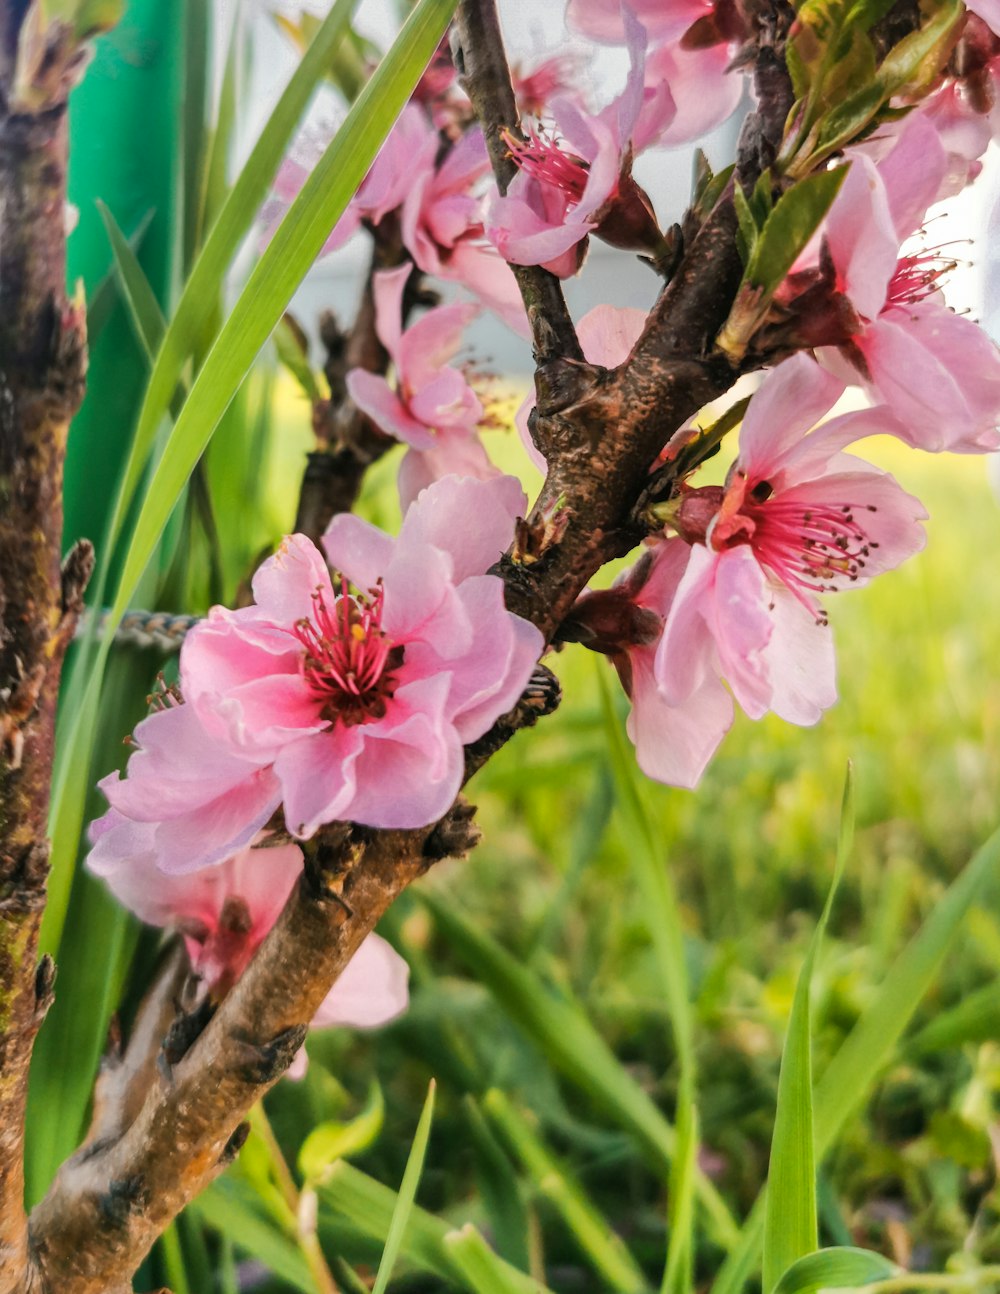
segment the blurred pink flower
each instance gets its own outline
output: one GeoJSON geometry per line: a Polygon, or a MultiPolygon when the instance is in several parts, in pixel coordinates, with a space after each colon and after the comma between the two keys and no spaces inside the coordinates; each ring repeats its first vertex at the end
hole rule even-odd
{"type": "Polygon", "coordinates": [[[726,679],[738,703],[752,719],[770,710],[792,723],[811,725],[836,698],[833,642],[818,595],[858,585],[897,565],[924,546],[924,509],[887,474],[841,451],[863,436],[895,431],[891,414],[884,407],[846,414],[809,431],[837,398],[843,387],[804,356],[795,356],[770,373],[751,402],[741,431],[739,456],[725,486],[691,490],[683,497],[676,523],[680,534],[692,544],[689,561],[669,607],[654,666],[660,690],[668,705],[682,706],[713,674],[726,679]]]}
{"type": "MultiPolygon", "coordinates": [[[[211,997],[221,999],[243,973],[284,906],[302,869],[302,851],[294,844],[268,845],[265,834],[218,864],[183,874],[169,874],[158,869],[151,837],[153,824],[134,825],[112,808],[90,828],[93,848],[87,860],[88,869],[104,879],[115,898],[149,925],[174,928],[183,936],[193,971],[211,997]],[[114,837],[123,836],[116,848],[114,837]]],[[[372,933],[363,942],[314,1016],[312,1027],[345,1026],[371,1029],[391,1021],[407,1008],[408,966],[385,941],[372,933]]],[[[304,1073],[307,1058],[302,1048],[288,1072],[292,1078],[304,1073]]]]}
{"type": "Polygon", "coordinates": [[[184,698],[203,728],[210,749],[274,769],[290,833],[305,839],[326,821],[351,820],[377,827],[417,827],[434,821],[450,807],[462,782],[464,744],[481,736],[520,696],[544,644],[536,628],[505,610],[502,581],[484,573],[506,548],[526,501],[518,483],[508,476],[485,482],[448,476],[426,489],[409,509],[397,541],[352,515],[335,517],[323,540],[327,555],[341,577],[336,587],[318,550],[303,536],[290,536],[253,577],[255,605],[234,611],[216,607],[187,637],[180,657],[184,698]]]}
{"type": "Polygon", "coordinates": [[[412,266],[408,265],[374,274],[377,335],[388,353],[395,371],[395,389],[382,377],[356,367],[347,374],[347,388],[352,400],[380,430],[411,446],[401,469],[400,488],[404,510],[426,485],[446,474],[475,476],[484,480],[501,474],[491,464],[476,434],[483,413],[482,405],[461,371],[449,365],[463,343],[463,328],[477,315],[477,305],[457,304],[433,308],[403,332],[401,328],[403,295],[412,266]]]}

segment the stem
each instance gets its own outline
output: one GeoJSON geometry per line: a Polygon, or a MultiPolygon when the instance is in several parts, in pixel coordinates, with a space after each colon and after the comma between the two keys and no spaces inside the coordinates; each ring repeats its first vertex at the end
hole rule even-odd
{"type": "Polygon", "coordinates": [[[263,1101],[259,1101],[250,1114],[251,1125],[265,1143],[270,1157],[271,1166],[284,1201],[295,1221],[295,1237],[320,1294],[340,1294],[339,1288],[327,1263],[314,1227],[304,1229],[302,1223],[302,1198],[265,1112],[263,1101]]]}

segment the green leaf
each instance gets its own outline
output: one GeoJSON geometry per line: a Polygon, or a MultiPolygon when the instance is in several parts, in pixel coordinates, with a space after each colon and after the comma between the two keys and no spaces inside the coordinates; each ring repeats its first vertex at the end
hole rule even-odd
{"type": "Polygon", "coordinates": [[[115,26],[123,16],[125,7],[124,0],[77,0],[73,17],[75,33],[78,39],[88,39],[115,26]]]}
{"type": "Polygon", "coordinates": [[[323,1181],[333,1163],[339,1159],[355,1155],[374,1144],[381,1132],[384,1121],[384,1101],[380,1086],[373,1080],[365,1107],[359,1116],[349,1122],[328,1121],[321,1123],[312,1130],[301,1145],[298,1156],[298,1168],[307,1186],[314,1187],[323,1181]]]}
{"type": "Polygon", "coordinates": [[[322,398],[316,377],[308,358],[308,341],[300,326],[291,314],[287,313],[282,316],[274,332],[273,339],[279,361],[295,379],[308,400],[314,404],[322,398]]]}
{"type": "Polygon", "coordinates": [[[906,1042],[907,1055],[917,1057],[944,1050],[954,1050],[966,1044],[995,1041],[1000,1035],[1000,997],[995,983],[991,983],[965,997],[951,1009],[943,1011],[906,1042]]]}
{"type": "Polygon", "coordinates": [[[406,1164],[400,1189],[389,1225],[384,1248],[372,1294],[385,1294],[390,1279],[401,1248],[421,1175],[432,1123],[436,1083],[432,1079],[406,1164]]]}
{"type": "Polygon", "coordinates": [[[166,328],[166,322],[152,288],[133,250],[110,211],[102,201],[97,200],[96,204],[110,241],[117,275],[136,333],[148,359],[152,361],[166,328]]]}
{"type": "MultiPolygon", "coordinates": [[[[441,901],[426,887],[413,895],[430,910],[441,933],[451,948],[494,995],[513,1023],[527,1033],[559,1072],[591,1097],[605,1112],[634,1137],[642,1153],[656,1170],[668,1174],[676,1147],[675,1131],[648,1095],[626,1071],[577,1005],[556,997],[539,977],[516,960],[463,914],[453,900],[441,901]]],[[[729,1210],[711,1182],[696,1168],[695,1190],[711,1235],[722,1247],[730,1248],[738,1234],[729,1210]]]]}
{"type": "Polygon", "coordinates": [[[733,189],[734,206],[737,218],[737,244],[742,263],[747,265],[754,250],[759,232],[746,197],[741,185],[737,183],[733,189]]]}
{"type": "Polygon", "coordinates": [[[849,766],[845,787],[835,873],[824,909],[809,945],[803,966],[798,978],[780,1067],[776,1114],[767,1184],[767,1208],[764,1227],[763,1270],[763,1290],[772,1291],[786,1268],[818,1247],[815,1137],[813,1111],[811,1012],[811,980],[834,898],[853,839],[854,825],[853,777],[849,766]]]}
{"type": "Polygon", "coordinates": [[[846,176],[847,166],[842,166],[800,180],[779,197],[753,248],[744,278],[745,282],[761,289],[769,296],[778,288],[828,211],[846,176]]]}
{"type": "Polygon", "coordinates": [[[885,101],[898,93],[910,98],[924,94],[940,73],[942,65],[950,52],[955,26],[964,19],[965,7],[957,0],[939,0],[937,10],[928,22],[896,44],[888,53],[879,68],[879,79],[884,91],[885,101]]]}
{"type": "Polygon", "coordinates": [[[896,1276],[901,1272],[898,1267],[878,1253],[851,1247],[836,1247],[822,1250],[799,1259],[784,1272],[774,1289],[774,1294],[816,1294],[825,1289],[853,1288],[896,1276]]]}
{"type": "MultiPolygon", "coordinates": [[[[814,1093],[814,1116],[817,1158],[821,1159],[835,1142],[843,1126],[863,1102],[886,1065],[890,1062],[902,1035],[958,935],[968,911],[1000,864],[1000,829],[992,834],[935,906],[933,912],[884,977],[880,990],[861,1016],[824,1073],[814,1093]]],[[[744,1227],[738,1245],[730,1252],[713,1287],[713,1294],[736,1294],[750,1278],[758,1264],[765,1209],[765,1194],[761,1193],[744,1227]]]]}
{"type": "Polygon", "coordinates": [[[498,1254],[525,1272],[530,1265],[529,1242],[531,1225],[520,1181],[509,1156],[497,1139],[471,1093],[466,1093],[462,1100],[463,1111],[467,1119],[476,1166],[476,1180],[491,1238],[498,1254]]]}

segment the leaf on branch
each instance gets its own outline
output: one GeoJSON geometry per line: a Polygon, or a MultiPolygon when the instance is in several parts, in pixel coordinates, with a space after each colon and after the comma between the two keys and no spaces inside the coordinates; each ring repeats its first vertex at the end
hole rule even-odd
{"type": "Polygon", "coordinates": [[[854,1288],[899,1275],[900,1269],[879,1253],[845,1246],[821,1250],[800,1259],[788,1268],[774,1287],[773,1294],[817,1294],[820,1290],[854,1288]]]}

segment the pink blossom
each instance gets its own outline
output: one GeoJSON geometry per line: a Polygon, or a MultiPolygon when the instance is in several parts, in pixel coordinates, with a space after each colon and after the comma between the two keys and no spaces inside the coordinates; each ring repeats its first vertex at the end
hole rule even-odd
{"type": "MultiPolygon", "coordinates": [[[[575,99],[565,94],[552,101],[552,116],[567,148],[539,131],[530,130],[526,143],[509,136],[508,143],[519,170],[504,196],[494,195],[487,206],[486,234],[506,259],[517,264],[541,264],[561,277],[568,277],[580,267],[588,233],[597,232],[614,246],[654,250],[661,240],[648,198],[631,178],[633,136],[643,103],[646,36],[644,30],[626,10],[625,22],[631,65],[623,93],[597,115],[586,113],[575,99]]],[[[672,104],[665,105],[665,116],[672,112],[672,104]]]]}
{"type": "MultiPolygon", "coordinates": [[[[577,323],[577,334],[586,359],[591,363],[614,369],[625,361],[639,337],[647,321],[647,313],[635,307],[616,307],[608,305],[600,305],[587,312],[577,323]]],[[[533,464],[543,473],[547,470],[545,460],[534,444],[527,422],[535,403],[533,396],[528,394],[514,417],[516,426],[533,464]]]]}
{"type": "Polygon", "coordinates": [[[945,258],[920,253],[899,257],[899,244],[944,175],[947,163],[940,146],[935,154],[925,125],[902,139],[878,167],[865,155],[854,156],[850,171],[828,215],[824,232],[839,288],[858,314],[852,337],[840,350],[820,349],[816,358],[847,381],[859,381],[874,399],[887,404],[899,422],[898,435],[912,445],[931,451],[979,452],[1000,447],[1000,352],[977,325],[949,310],[938,285],[945,258]]]}
{"type": "Polygon", "coordinates": [[[858,438],[894,429],[891,415],[883,408],[845,414],[809,432],[840,394],[841,384],[798,355],[771,372],[752,401],[741,429],[739,456],[725,486],[691,490],[682,500],[676,526],[693,548],[668,610],[654,665],[659,688],[667,704],[680,707],[713,675],[726,678],[738,703],[752,719],[770,710],[794,724],[813,724],[836,697],[833,642],[818,596],[869,581],[874,575],[894,567],[924,546],[923,510],[889,475],[841,451],[858,438]]]}
{"type": "Polygon", "coordinates": [[[463,330],[479,310],[472,304],[457,304],[433,308],[405,331],[401,330],[403,294],[412,266],[406,265],[394,270],[378,272],[373,276],[377,333],[395,368],[395,391],[384,378],[360,368],[351,369],[346,378],[349,396],[380,430],[411,446],[401,470],[401,495],[405,509],[424,486],[449,473],[486,478],[497,475],[475,433],[483,414],[483,406],[461,371],[449,365],[462,344],[463,330]]]}
{"type": "MultiPolygon", "coordinates": [[[[302,852],[295,844],[269,845],[264,834],[218,864],[183,874],[168,874],[156,867],[152,823],[137,827],[112,808],[90,828],[93,850],[86,861],[89,869],[104,879],[117,899],[148,925],[175,928],[184,938],[192,969],[211,998],[221,999],[239,979],[284,906],[302,869],[302,852]]],[[[408,966],[385,941],[372,933],[363,942],[319,1008],[312,1022],[312,1027],[345,1026],[370,1029],[389,1022],[407,1008],[408,966]]],[[[288,1075],[296,1078],[304,1072],[306,1060],[304,1048],[294,1060],[288,1075]]]]}
{"type": "Polygon", "coordinates": [[[567,25],[593,40],[614,44],[624,43],[627,35],[623,11],[629,9],[642,24],[653,41],[679,39],[695,22],[711,14],[714,6],[711,0],[628,0],[628,5],[619,0],[568,0],[566,11],[567,25]]]}
{"type": "Polygon", "coordinates": [[[626,729],[635,746],[639,767],[649,776],[666,784],[694,789],[733,719],[733,699],[716,675],[707,672],[679,703],[668,703],[658,680],[656,665],[658,647],[667,615],[686,567],[691,550],[682,539],[657,542],[609,590],[589,591],[581,595],[564,629],[590,647],[609,656],[633,705],[626,729]]]}
{"type": "Polygon", "coordinates": [[[537,629],[504,609],[502,581],[484,573],[510,544],[514,518],[524,510],[525,498],[516,480],[505,477],[485,482],[448,476],[426,489],[407,512],[398,541],[353,516],[337,516],[323,539],[327,557],[341,575],[335,586],[320,554],[307,538],[292,535],[253,577],[254,605],[234,611],[217,608],[187,636],[180,659],[183,692],[214,750],[270,768],[279,783],[289,833],[305,839],[326,821],[351,820],[378,827],[417,827],[434,821],[451,806],[463,779],[463,744],[479,738],[520,696],[544,644],[537,629]]]}

